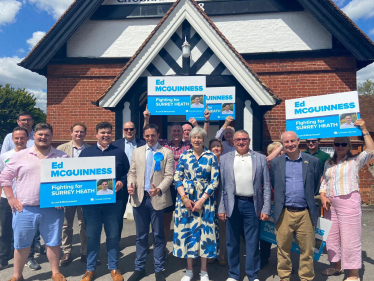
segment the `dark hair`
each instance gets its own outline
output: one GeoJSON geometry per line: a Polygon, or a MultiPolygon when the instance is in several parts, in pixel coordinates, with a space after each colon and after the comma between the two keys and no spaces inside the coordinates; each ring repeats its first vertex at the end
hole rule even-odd
{"type": "Polygon", "coordinates": [[[35,133],[40,130],[46,130],[46,129],[51,131],[52,136],[53,134],[53,129],[51,125],[47,123],[40,123],[36,125],[34,129],[34,131],[35,133]]]}
{"type": "Polygon", "coordinates": [[[27,130],[28,129],[26,129],[22,127],[18,126],[14,128],[12,132],[12,137],[15,131],[24,131],[25,132],[27,137],[29,136],[29,134],[27,130]]]}
{"type": "Polygon", "coordinates": [[[31,116],[32,120],[33,118],[33,117],[31,113],[27,111],[23,111],[19,113],[17,119],[18,121],[21,116],[27,116],[25,115],[31,116]]]}
{"type": "Polygon", "coordinates": [[[181,123],[177,122],[173,122],[175,123],[172,123],[170,128],[172,128],[174,126],[179,126],[183,132],[183,129],[181,123]]]}
{"type": "Polygon", "coordinates": [[[108,185],[109,181],[107,180],[103,180],[101,183],[101,186],[105,181],[108,185]]]}
{"type": "Polygon", "coordinates": [[[79,126],[83,127],[85,132],[87,131],[87,128],[85,124],[81,122],[77,122],[73,124],[70,129],[72,133],[75,126],[79,126]]]}
{"type": "Polygon", "coordinates": [[[147,125],[143,128],[143,132],[148,129],[155,129],[157,134],[159,133],[159,129],[157,125],[153,124],[149,124],[147,125]]]}
{"type": "Polygon", "coordinates": [[[112,124],[108,122],[101,122],[97,124],[96,127],[96,132],[97,134],[100,129],[105,129],[109,128],[112,132],[112,124]]]}
{"type": "Polygon", "coordinates": [[[222,141],[219,139],[212,139],[209,143],[209,150],[211,150],[211,146],[213,142],[219,142],[222,150],[221,154],[222,152],[223,154],[224,148],[222,141]]]}

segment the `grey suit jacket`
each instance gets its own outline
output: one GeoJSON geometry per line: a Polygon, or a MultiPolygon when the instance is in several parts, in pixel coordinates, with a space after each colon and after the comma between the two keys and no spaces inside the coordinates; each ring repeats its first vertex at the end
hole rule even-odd
{"type": "MultiPolygon", "coordinates": [[[[319,189],[322,172],[321,171],[321,164],[320,159],[302,152],[302,168],[304,188],[305,196],[311,217],[314,224],[316,226],[319,214],[317,205],[314,198],[319,189]]],[[[271,168],[270,169],[271,182],[274,192],[274,207],[273,211],[274,223],[276,224],[285,206],[285,202],[286,182],[285,178],[286,170],[286,159],[284,154],[270,161],[271,168]]]]}
{"type": "MultiPolygon", "coordinates": [[[[161,170],[156,172],[154,169],[155,161],[153,161],[153,165],[151,173],[151,184],[154,184],[156,188],[160,188],[163,193],[159,196],[157,195],[151,198],[152,205],[155,210],[161,210],[172,205],[172,201],[170,191],[170,186],[173,180],[174,168],[174,160],[172,151],[158,144],[157,152],[161,152],[164,156],[164,158],[161,162],[161,170]]],[[[146,155],[146,151],[147,145],[134,149],[129,172],[127,176],[127,186],[129,187],[132,183],[135,190],[134,195],[130,195],[130,202],[133,207],[138,207],[142,202],[144,197],[145,185],[144,181],[145,179],[146,155]]]]}
{"type": "MultiPolygon", "coordinates": [[[[68,154],[70,158],[72,158],[73,152],[73,142],[71,141],[66,143],[60,145],[60,146],[57,147],[57,149],[64,152],[68,154]]],[[[84,143],[85,147],[86,148],[92,146],[86,143],[84,143]]]]}
{"type": "MultiPolygon", "coordinates": [[[[265,156],[256,152],[250,150],[252,158],[252,168],[253,180],[254,196],[253,196],[256,215],[260,217],[261,212],[268,215],[271,215],[271,193],[269,171],[265,156]]],[[[220,161],[220,169],[221,183],[218,189],[218,197],[220,201],[219,204],[218,213],[226,213],[227,217],[231,217],[235,202],[235,186],[234,163],[235,155],[236,151],[233,151],[221,156],[220,161]]]]}

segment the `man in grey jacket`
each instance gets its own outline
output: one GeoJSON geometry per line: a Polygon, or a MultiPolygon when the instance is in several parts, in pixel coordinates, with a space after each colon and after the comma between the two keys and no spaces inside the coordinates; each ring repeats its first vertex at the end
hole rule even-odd
{"type": "Polygon", "coordinates": [[[258,281],[257,274],[260,268],[259,236],[260,226],[260,220],[267,220],[271,212],[271,193],[269,173],[266,157],[249,149],[250,141],[249,134],[243,130],[238,130],[234,136],[234,143],[236,150],[223,155],[220,160],[221,187],[217,198],[221,198],[218,211],[220,219],[227,220],[226,226],[227,236],[226,240],[229,266],[229,277],[226,281],[234,281],[239,280],[240,274],[240,241],[241,233],[244,227],[245,242],[246,244],[246,263],[245,268],[249,281],[258,281]]]}

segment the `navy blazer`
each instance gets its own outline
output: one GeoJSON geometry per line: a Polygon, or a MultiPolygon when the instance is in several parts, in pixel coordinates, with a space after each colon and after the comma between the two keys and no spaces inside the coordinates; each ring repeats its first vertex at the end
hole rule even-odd
{"type": "MultiPolygon", "coordinates": [[[[125,138],[120,138],[122,139],[119,139],[113,142],[112,145],[117,146],[115,147],[121,148],[124,152],[125,150],[125,138]]],[[[137,148],[142,146],[146,144],[147,143],[143,140],[141,139],[137,139],[136,137],[135,141],[136,139],[137,148]]]]}
{"type": "MultiPolygon", "coordinates": [[[[319,189],[322,174],[321,169],[321,163],[319,159],[315,157],[302,152],[302,168],[304,188],[305,196],[311,217],[314,224],[316,226],[319,214],[318,209],[318,205],[315,201],[314,197],[317,193],[319,189]]],[[[285,180],[286,168],[286,159],[285,154],[273,159],[270,163],[271,167],[270,172],[271,183],[274,191],[274,207],[273,211],[274,223],[276,224],[285,206],[286,178],[285,180]]]]}

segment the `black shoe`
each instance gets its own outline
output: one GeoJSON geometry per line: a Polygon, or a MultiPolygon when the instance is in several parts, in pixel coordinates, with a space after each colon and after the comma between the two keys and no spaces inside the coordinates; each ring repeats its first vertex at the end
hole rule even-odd
{"type": "Polygon", "coordinates": [[[261,265],[260,268],[262,269],[268,265],[269,263],[270,262],[266,259],[262,259],[261,261],[261,265]]]}
{"type": "Polygon", "coordinates": [[[28,258],[26,263],[25,266],[28,266],[30,269],[35,270],[40,270],[41,268],[41,266],[37,263],[39,262],[36,262],[34,258],[28,258]]]}
{"type": "Polygon", "coordinates": [[[37,245],[34,247],[34,251],[37,253],[44,255],[46,254],[45,249],[45,247],[41,245],[37,245]]]}
{"type": "Polygon", "coordinates": [[[166,281],[165,277],[163,272],[161,271],[162,272],[157,272],[155,273],[156,281],[166,281]]]}
{"type": "Polygon", "coordinates": [[[141,271],[134,271],[134,272],[130,277],[128,280],[129,281],[138,281],[145,277],[145,270],[141,271]]]}
{"type": "Polygon", "coordinates": [[[8,267],[9,266],[8,262],[0,262],[0,270],[2,270],[8,267]]]}
{"type": "Polygon", "coordinates": [[[80,262],[85,263],[87,263],[87,256],[85,255],[81,255],[81,257],[80,262]]]}

